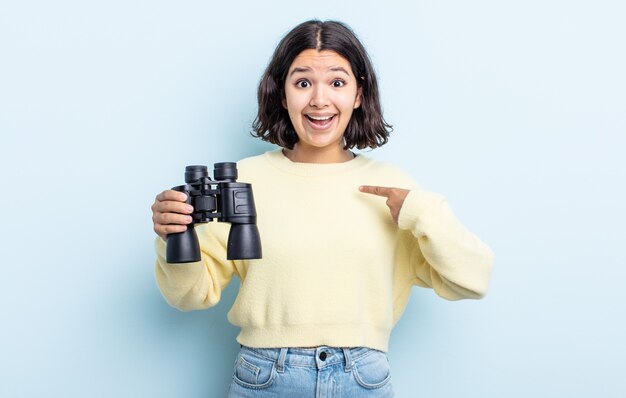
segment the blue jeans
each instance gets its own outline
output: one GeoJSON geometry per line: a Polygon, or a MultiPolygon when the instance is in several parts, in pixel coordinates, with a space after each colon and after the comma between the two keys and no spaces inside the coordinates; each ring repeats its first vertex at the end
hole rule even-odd
{"type": "Polygon", "coordinates": [[[234,374],[228,397],[233,398],[293,397],[302,398],[386,398],[394,395],[390,379],[390,366],[385,352],[367,348],[334,348],[330,347],[304,348],[281,348],[259,349],[243,346],[237,356],[234,374]]]}

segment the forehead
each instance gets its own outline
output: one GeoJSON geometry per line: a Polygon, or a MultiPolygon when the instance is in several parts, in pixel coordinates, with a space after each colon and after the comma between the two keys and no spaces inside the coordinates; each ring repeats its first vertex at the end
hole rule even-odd
{"type": "Polygon", "coordinates": [[[290,66],[289,73],[290,73],[295,69],[308,69],[324,71],[339,67],[343,68],[352,75],[352,72],[350,64],[347,59],[343,57],[334,51],[330,50],[325,50],[319,51],[315,49],[308,49],[301,52],[294,60],[290,66]]]}

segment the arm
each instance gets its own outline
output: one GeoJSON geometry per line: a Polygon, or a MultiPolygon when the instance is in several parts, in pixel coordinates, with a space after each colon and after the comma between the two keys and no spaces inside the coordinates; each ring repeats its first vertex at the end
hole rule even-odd
{"type": "Polygon", "coordinates": [[[449,300],[457,300],[467,298],[479,299],[485,295],[488,287],[493,261],[493,254],[489,247],[463,226],[453,213],[444,197],[438,194],[419,189],[409,190],[394,188],[363,186],[360,191],[385,197],[393,219],[403,231],[399,238],[406,240],[405,245],[411,248],[410,267],[415,277],[415,284],[433,288],[438,295],[449,300]]]}
{"type": "Polygon", "coordinates": [[[184,311],[210,308],[219,302],[223,290],[230,282],[235,272],[235,267],[233,261],[226,260],[226,238],[228,231],[228,225],[215,223],[196,225],[196,231],[200,240],[201,256],[201,261],[193,263],[179,264],[171,264],[166,262],[165,257],[166,242],[160,237],[156,237],[155,246],[157,256],[155,270],[157,284],[163,296],[170,305],[184,311]]]}
{"type": "Polygon", "coordinates": [[[234,262],[226,260],[226,253],[228,226],[221,223],[198,224],[195,228],[199,240],[201,252],[201,261],[193,263],[181,264],[170,264],[166,262],[166,240],[168,234],[184,231],[192,220],[190,215],[194,209],[185,203],[186,195],[171,189],[158,194],[152,206],[154,229],[158,236],[155,241],[156,256],[155,276],[159,289],[166,300],[171,306],[185,311],[208,308],[215,305],[220,299],[222,290],[229,284],[235,271],[234,262]]]}
{"type": "Polygon", "coordinates": [[[419,283],[433,288],[438,295],[449,300],[457,300],[466,298],[479,299],[485,295],[488,287],[494,256],[490,248],[471,232],[456,218],[444,197],[435,193],[421,190],[414,190],[409,192],[400,211],[398,224],[401,229],[410,231],[414,240],[411,258],[411,266],[419,283]]]}

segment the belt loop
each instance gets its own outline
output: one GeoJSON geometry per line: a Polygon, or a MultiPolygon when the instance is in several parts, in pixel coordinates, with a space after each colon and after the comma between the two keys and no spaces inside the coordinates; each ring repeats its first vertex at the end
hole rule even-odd
{"type": "Polygon", "coordinates": [[[352,369],[353,364],[350,352],[350,348],[342,348],[344,355],[346,364],[345,368],[345,372],[350,372],[352,369]]]}
{"type": "Polygon", "coordinates": [[[279,357],[277,363],[277,372],[279,373],[283,373],[284,371],[285,362],[288,349],[286,348],[281,348],[280,351],[279,357]]]}

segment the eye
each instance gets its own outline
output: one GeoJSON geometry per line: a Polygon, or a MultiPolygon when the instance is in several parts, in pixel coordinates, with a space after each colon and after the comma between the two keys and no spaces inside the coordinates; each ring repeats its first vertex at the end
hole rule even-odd
{"type": "Polygon", "coordinates": [[[310,86],[310,83],[306,80],[300,80],[296,82],[296,86],[300,88],[306,88],[310,86]]]}
{"type": "Polygon", "coordinates": [[[332,86],[337,88],[345,85],[345,83],[344,81],[340,79],[337,79],[332,82],[332,86]]]}

